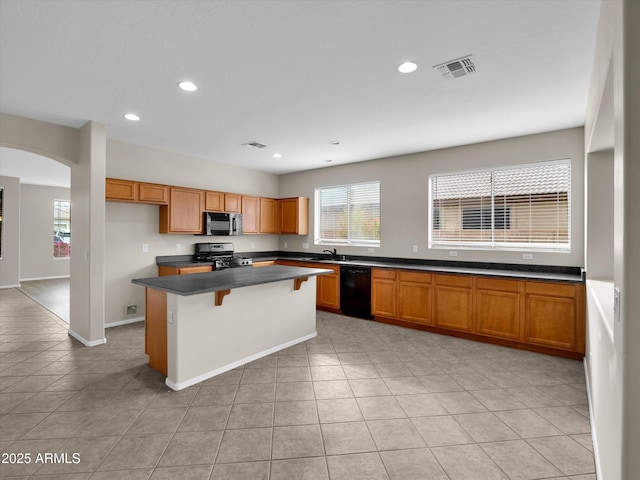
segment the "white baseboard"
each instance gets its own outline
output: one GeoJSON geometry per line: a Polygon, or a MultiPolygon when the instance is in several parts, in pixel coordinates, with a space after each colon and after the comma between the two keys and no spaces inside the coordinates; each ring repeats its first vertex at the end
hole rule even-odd
{"type": "Polygon", "coordinates": [[[106,338],[103,338],[99,340],[91,341],[85,339],[81,336],[69,328],[68,333],[68,334],[83,344],[88,347],[91,347],[101,345],[106,343],[106,338]]]}
{"type": "Polygon", "coordinates": [[[28,281],[46,280],[61,279],[70,279],[70,275],[66,275],[62,276],[53,276],[41,277],[25,278],[21,278],[20,280],[21,282],[28,281]]]}
{"type": "Polygon", "coordinates": [[[600,479],[603,478],[598,447],[598,440],[596,428],[594,421],[594,417],[590,379],[590,371],[586,356],[585,355],[583,362],[585,373],[589,410],[589,416],[591,429],[591,433],[594,452],[593,451],[596,470],[596,478],[600,479]]]}
{"type": "Polygon", "coordinates": [[[174,383],[167,378],[164,383],[173,390],[177,391],[191,386],[208,379],[264,357],[276,352],[311,339],[317,337],[317,332],[312,333],[266,350],[241,359],[232,363],[185,381],[174,383]]]}
{"type": "Polygon", "coordinates": [[[145,317],[134,317],[136,318],[132,318],[114,322],[108,323],[105,324],[105,328],[109,328],[124,325],[130,324],[132,323],[143,322],[145,321],[145,317]]]}
{"type": "Polygon", "coordinates": [[[0,289],[7,289],[16,288],[20,288],[20,284],[16,284],[18,285],[6,285],[0,286],[0,289]]]}

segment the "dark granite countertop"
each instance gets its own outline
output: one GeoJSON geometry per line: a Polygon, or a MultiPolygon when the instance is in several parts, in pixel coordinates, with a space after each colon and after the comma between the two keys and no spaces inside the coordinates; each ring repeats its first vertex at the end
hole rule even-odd
{"type": "MultiPolygon", "coordinates": [[[[580,283],[584,282],[586,272],[580,267],[572,267],[520,264],[507,264],[483,262],[472,262],[429,260],[358,256],[337,256],[345,259],[331,259],[328,255],[318,254],[308,254],[297,252],[275,252],[248,252],[236,253],[236,256],[252,258],[254,262],[278,260],[294,260],[321,264],[361,266],[379,268],[398,269],[440,273],[464,274],[510,278],[517,279],[580,283]]],[[[196,262],[191,254],[190,255],[168,256],[157,257],[157,265],[164,265],[179,268],[203,265],[211,265],[211,262],[196,262]]]]}
{"type": "Polygon", "coordinates": [[[281,281],[305,277],[314,276],[332,273],[331,270],[277,265],[258,268],[235,268],[188,275],[175,275],[137,279],[133,279],[132,283],[153,289],[185,296],[193,295],[281,281]]]}

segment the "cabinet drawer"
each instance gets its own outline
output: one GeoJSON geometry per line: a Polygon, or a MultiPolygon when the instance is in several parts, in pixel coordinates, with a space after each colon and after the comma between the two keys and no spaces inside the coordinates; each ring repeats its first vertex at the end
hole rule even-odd
{"type": "Polygon", "coordinates": [[[438,285],[442,285],[458,287],[471,288],[473,284],[473,276],[463,276],[447,275],[435,274],[435,283],[438,285]]]}
{"type": "Polygon", "coordinates": [[[519,281],[515,280],[500,279],[479,277],[476,282],[477,289],[488,290],[517,293],[519,290],[519,281]]]}
{"type": "Polygon", "coordinates": [[[525,288],[526,294],[534,294],[561,297],[574,298],[576,295],[576,285],[554,283],[538,282],[526,282],[525,288]]]}
{"type": "Polygon", "coordinates": [[[394,280],[396,279],[396,271],[392,270],[380,269],[372,269],[372,278],[377,278],[381,279],[394,280]]]}
{"type": "Polygon", "coordinates": [[[425,283],[430,284],[432,279],[432,275],[428,273],[415,272],[407,271],[399,271],[398,274],[399,281],[403,282],[425,283]]]}

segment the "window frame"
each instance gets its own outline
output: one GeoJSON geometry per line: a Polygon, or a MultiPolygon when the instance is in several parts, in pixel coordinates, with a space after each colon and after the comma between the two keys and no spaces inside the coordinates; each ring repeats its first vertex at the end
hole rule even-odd
{"type": "MultiPolygon", "coordinates": [[[[381,223],[380,219],[381,215],[381,180],[370,180],[368,181],[356,182],[334,185],[328,185],[319,187],[315,187],[314,194],[314,245],[339,246],[355,246],[377,248],[381,246],[381,223]],[[333,238],[320,238],[321,211],[320,196],[320,191],[333,188],[349,188],[360,185],[368,185],[371,184],[377,184],[378,188],[378,216],[379,220],[378,231],[378,240],[356,239],[347,238],[345,240],[333,238]]],[[[347,200],[347,225],[350,225],[351,205],[347,200]]],[[[350,236],[350,229],[347,227],[347,235],[350,236]]]]}
{"type": "MultiPolygon", "coordinates": [[[[447,172],[435,173],[428,176],[428,245],[429,249],[511,251],[534,252],[571,253],[572,249],[572,184],[573,180],[571,158],[519,164],[447,172]],[[433,212],[437,209],[441,210],[441,206],[436,204],[433,197],[433,177],[439,177],[461,175],[485,172],[490,173],[493,179],[494,172],[509,170],[515,170],[536,167],[552,166],[555,165],[566,165],[569,169],[568,173],[567,210],[567,242],[562,244],[558,243],[528,242],[502,242],[495,240],[494,231],[503,231],[507,228],[492,228],[491,241],[480,240],[476,241],[458,242],[434,241],[434,232],[439,232],[442,227],[442,211],[440,215],[439,229],[435,229],[433,223],[433,212]]],[[[477,207],[480,208],[510,208],[510,206],[496,204],[495,199],[501,197],[492,191],[490,207],[477,207]]],[[[505,223],[511,228],[512,223],[511,211],[507,216],[505,223]]],[[[462,209],[460,219],[462,231],[462,209]]],[[[492,211],[493,223],[496,219],[492,211]]]]}

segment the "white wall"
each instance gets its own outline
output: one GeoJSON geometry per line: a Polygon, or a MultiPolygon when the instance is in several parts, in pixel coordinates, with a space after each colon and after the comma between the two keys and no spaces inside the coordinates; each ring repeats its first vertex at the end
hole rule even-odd
{"type": "MultiPolygon", "coordinates": [[[[109,324],[145,317],[145,292],[143,287],[131,284],[132,279],[157,275],[156,256],[193,254],[195,242],[233,242],[236,251],[270,251],[278,249],[278,237],[274,235],[245,235],[234,237],[200,237],[192,235],[158,234],[159,207],[152,205],[106,202],[105,253],[106,257],[105,282],[106,291],[105,322],[109,324]],[[137,316],[125,316],[125,305],[139,305],[137,316]],[[142,243],[150,245],[148,253],[142,253],[142,243]],[[180,250],[175,249],[180,244],[180,250]]],[[[279,176],[250,169],[236,167],[216,162],[124,143],[108,139],[107,146],[107,176],[117,178],[277,198],[279,194],[279,176]]]]}
{"type": "Polygon", "coordinates": [[[53,200],[70,200],[70,189],[66,188],[21,184],[20,221],[20,280],[67,277],[70,273],[70,258],[54,258],[53,253],[52,239],[53,229],[53,200]]]}
{"type": "Polygon", "coordinates": [[[295,196],[305,196],[310,198],[310,232],[308,236],[281,236],[281,249],[285,249],[284,242],[288,242],[288,250],[302,251],[302,243],[309,243],[311,251],[320,252],[327,246],[314,246],[314,187],[372,180],[381,180],[381,246],[372,253],[361,247],[337,247],[338,253],[395,257],[450,260],[448,250],[428,249],[428,182],[430,174],[570,158],[572,170],[572,233],[570,253],[534,253],[533,260],[523,261],[521,252],[502,252],[458,249],[456,260],[513,263],[527,263],[572,266],[584,266],[583,208],[584,166],[583,128],[565,130],[415,154],[289,174],[281,177],[280,193],[282,197],[295,196]],[[412,253],[412,245],[418,245],[418,253],[412,253]]]}
{"type": "Polygon", "coordinates": [[[19,179],[14,177],[0,176],[0,187],[4,187],[3,200],[3,225],[2,250],[0,258],[0,288],[4,288],[15,287],[19,285],[20,273],[20,183],[19,179]]]}
{"type": "MultiPolygon", "coordinates": [[[[585,149],[587,153],[588,176],[598,175],[598,157],[603,155],[613,162],[611,189],[607,194],[614,201],[609,213],[614,220],[608,246],[602,247],[603,234],[589,232],[586,240],[589,257],[598,253],[598,248],[611,257],[612,282],[620,291],[619,317],[611,321],[601,311],[598,304],[613,304],[613,285],[608,291],[609,298],[599,299],[598,292],[588,289],[587,315],[588,327],[586,363],[596,461],[599,478],[610,480],[630,480],[640,478],[640,457],[637,452],[640,441],[640,354],[640,324],[637,319],[640,307],[640,255],[638,248],[640,241],[640,217],[638,210],[640,199],[640,71],[637,56],[640,46],[640,3],[635,0],[609,0],[602,3],[585,126],[585,149]],[[603,148],[612,148],[611,152],[605,154],[595,153],[603,148]]],[[[601,191],[589,189],[586,195],[602,195],[601,191]]],[[[590,221],[592,211],[587,211],[590,221]]]]}

